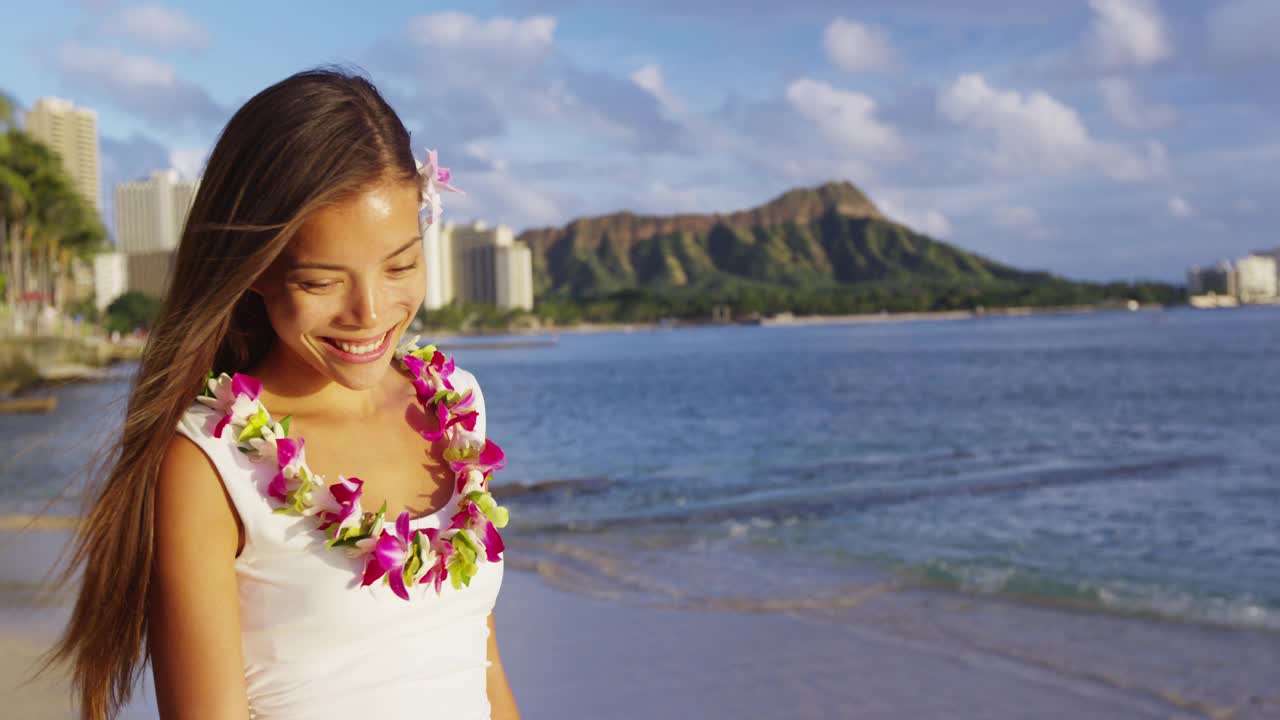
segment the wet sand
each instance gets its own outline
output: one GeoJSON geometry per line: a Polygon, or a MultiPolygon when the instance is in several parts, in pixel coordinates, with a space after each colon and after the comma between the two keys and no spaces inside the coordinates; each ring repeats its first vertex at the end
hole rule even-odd
{"type": "MultiPolygon", "coordinates": [[[[524,718],[826,718],[1215,718],[1237,720],[1280,717],[1280,634],[1021,605],[920,588],[871,593],[846,607],[775,612],[672,608],[584,595],[559,589],[537,574],[509,565],[495,616],[503,661],[524,718]]],[[[6,698],[5,717],[72,718],[64,680],[56,676],[34,686],[16,687],[36,656],[48,646],[66,616],[66,597],[41,600],[32,584],[65,530],[0,532],[0,695],[6,698]]],[[[144,688],[125,718],[155,717],[148,691],[144,688]]]]}

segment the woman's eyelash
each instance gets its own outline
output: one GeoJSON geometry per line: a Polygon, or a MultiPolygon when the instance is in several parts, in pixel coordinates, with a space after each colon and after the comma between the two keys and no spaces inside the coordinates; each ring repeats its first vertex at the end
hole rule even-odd
{"type": "MultiPolygon", "coordinates": [[[[309,290],[321,289],[328,288],[336,283],[330,282],[306,281],[298,281],[298,286],[304,289],[309,290]]],[[[394,267],[389,270],[392,272],[401,273],[410,271],[417,267],[417,263],[415,262],[405,266],[394,267]]]]}

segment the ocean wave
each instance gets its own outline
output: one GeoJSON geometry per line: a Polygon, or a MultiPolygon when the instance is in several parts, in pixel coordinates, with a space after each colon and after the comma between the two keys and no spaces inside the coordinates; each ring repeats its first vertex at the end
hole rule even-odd
{"type": "Polygon", "coordinates": [[[1146,583],[1112,580],[1089,580],[1054,577],[1022,568],[990,563],[934,561],[911,565],[884,558],[863,558],[842,551],[823,554],[797,553],[795,548],[740,544],[756,534],[767,538],[770,521],[752,518],[697,537],[643,533],[569,533],[520,535],[511,541],[508,559],[514,566],[534,572],[564,590],[614,600],[627,599],[646,604],[698,609],[773,612],[851,608],[881,594],[918,589],[988,597],[1026,605],[1059,607],[1102,613],[1259,630],[1280,631],[1280,598],[1217,595],[1146,583]]]}
{"type": "MultiPolygon", "coordinates": [[[[985,497],[1030,492],[1043,489],[1093,485],[1133,479],[1158,480],[1170,477],[1182,471],[1213,466],[1223,461],[1222,456],[1205,454],[1168,457],[1124,463],[1029,466],[991,470],[956,476],[944,482],[869,487],[861,483],[815,488],[803,483],[793,487],[751,491],[712,500],[690,499],[683,495],[673,495],[666,504],[623,510],[606,507],[596,508],[594,514],[543,515],[519,526],[522,531],[552,532],[559,531],[589,532],[642,523],[655,525],[694,524],[739,520],[745,516],[780,521],[787,518],[822,518],[844,513],[957,497],[985,497]]],[[[607,481],[541,483],[538,497],[552,504],[566,493],[590,492],[607,495],[611,492],[607,481]]],[[[517,493],[514,504],[524,501],[517,493]]]]}
{"type": "Polygon", "coordinates": [[[1008,599],[1032,604],[1066,606],[1080,609],[1155,617],[1167,620],[1198,622],[1215,625],[1280,631],[1280,598],[1264,599],[1246,595],[1232,597],[1122,580],[1089,580],[1058,578],[1016,567],[985,564],[934,561],[900,568],[901,576],[921,585],[1008,599]]]}

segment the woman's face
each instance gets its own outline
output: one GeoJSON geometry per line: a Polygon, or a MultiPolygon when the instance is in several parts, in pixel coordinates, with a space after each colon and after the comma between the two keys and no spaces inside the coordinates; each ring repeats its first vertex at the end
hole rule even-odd
{"type": "Polygon", "coordinates": [[[420,190],[414,185],[377,185],[347,202],[317,212],[301,229],[274,264],[253,287],[261,293],[282,350],[341,385],[354,389],[374,388],[389,367],[394,349],[425,298],[425,275],[423,251],[418,222],[420,190]]]}

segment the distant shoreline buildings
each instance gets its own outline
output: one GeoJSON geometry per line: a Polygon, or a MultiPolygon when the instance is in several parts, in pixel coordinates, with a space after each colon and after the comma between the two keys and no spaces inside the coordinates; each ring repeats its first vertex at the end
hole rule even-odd
{"type": "Polygon", "coordinates": [[[429,271],[428,292],[424,305],[430,311],[455,302],[495,305],[499,308],[531,310],[533,306],[532,253],[526,244],[515,241],[513,229],[505,225],[489,226],[482,221],[468,224],[445,223],[442,227],[431,225],[423,238],[429,271]]]}
{"type": "Polygon", "coordinates": [[[101,182],[96,112],[90,109],[75,106],[71,101],[55,97],[44,97],[36,100],[32,108],[24,117],[24,130],[33,137],[48,146],[57,153],[75,189],[91,207],[101,212],[101,182]]]}
{"type": "MultiPolygon", "coordinates": [[[[166,292],[178,243],[201,179],[182,181],[174,170],[154,172],[149,179],[120,183],[114,186],[117,252],[102,254],[95,263],[95,297],[100,310],[127,289],[160,298],[166,292]]],[[[480,221],[462,225],[450,223],[427,226],[423,239],[427,276],[427,293],[422,306],[431,311],[456,302],[494,305],[502,309],[533,309],[532,255],[526,244],[515,241],[512,229],[504,225],[490,226],[480,221]]]]}
{"type": "Polygon", "coordinates": [[[201,179],[183,180],[174,169],[153,172],[150,178],[117,183],[114,188],[114,210],[117,254],[123,259],[103,259],[102,264],[112,270],[99,283],[100,292],[94,292],[100,309],[110,302],[116,286],[114,279],[115,270],[123,264],[125,290],[133,290],[155,297],[162,296],[167,286],[175,253],[192,203],[201,179]]]}
{"type": "MultiPolygon", "coordinates": [[[[86,299],[90,294],[99,312],[127,291],[137,291],[159,298],[166,292],[177,248],[201,179],[184,179],[173,169],[155,171],[147,178],[118,183],[113,187],[115,251],[101,253],[74,276],[86,299]]],[[[493,305],[499,308],[533,310],[532,252],[526,244],[516,241],[511,227],[475,222],[467,224],[437,224],[425,227],[423,239],[427,275],[427,291],[423,306],[433,311],[455,302],[493,305]]],[[[99,213],[102,208],[97,112],[61,98],[47,97],[38,99],[24,117],[24,129],[57,153],[76,191],[99,213]]]]}
{"type": "MultiPolygon", "coordinates": [[[[74,191],[80,196],[87,206],[100,214],[102,207],[100,161],[96,111],[74,105],[70,100],[54,97],[44,97],[36,100],[32,108],[22,115],[23,130],[33,138],[51,149],[58,159],[74,191]]],[[[63,302],[74,303],[90,300],[96,291],[94,266],[92,262],[71,257],[67,270],[70,281],[64,288],[63,302]]],[[[29,276],[24,284],[30,287],[34,281],[29,276]]]]}
{"type": "Polygon", "coordinates": [[[1233,262],[1224,260],[1211,267],[1194,266],[1187,271],[1187,290],[1190,304],[1197,307],[1220,307],[1241,304],[1280,304],[1280,249],[1272,251],[1254,253],[1233,262]]]}

